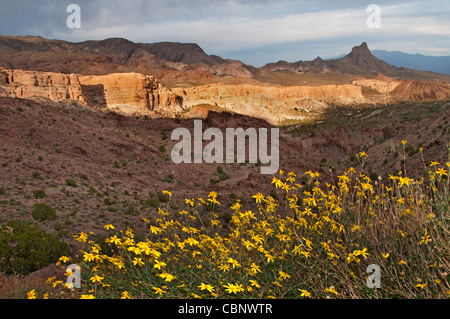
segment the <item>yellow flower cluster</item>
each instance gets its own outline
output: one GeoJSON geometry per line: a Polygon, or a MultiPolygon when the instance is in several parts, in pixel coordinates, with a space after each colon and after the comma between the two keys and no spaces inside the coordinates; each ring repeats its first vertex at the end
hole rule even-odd
{"type": "MultiPolygon", "coordinates": [[[[90,280],[85,281],[79,293],[81,297],[105,297],[128,298],[145,296],[157,298],[203,298],[239,296],[246,298],[343,298],[367,296],[366,269],[369,264],[378,264],[382,271],[384,289],[375,292],[378,297],[397,297],[409,292],[411,297],[445,296],[450,289],[447,281],[448,265],[445,255],[448,239],[449,188],[447,170],[437,167],[430,174],[430,184],[404,176],[402,172],[389,178],[386,185],[380,180],[375,181],[352,168],[337,176],[334,183],[322,183],[318,172],[307,171],[300,178],[293,172],[281,172],[271,180],[274,187],[271,197],[258,192],[253,197],[253,201],[246,210],[239,199],[230,206],[232,214],[222,214],[217,210],[221,204],[217,193],[211,192],[206,200],[193,198],[185,199],[186,208],[178,212],[170,211],[165,207],[159,209],[157,216],[143,218],[148,230],[145,238],[137,238],[131,229],[116,231],[112,223],[104,226],[109,233],[104,243],[89,242],[89,234],[81,233],[74,237],[87,248],[82,251],[80,265],[90,280]],[[420,273],[421,283],[416,283],[420,273]]],[[[363,152],[357,155],[362,163],[368,156],[363,152]]]]}

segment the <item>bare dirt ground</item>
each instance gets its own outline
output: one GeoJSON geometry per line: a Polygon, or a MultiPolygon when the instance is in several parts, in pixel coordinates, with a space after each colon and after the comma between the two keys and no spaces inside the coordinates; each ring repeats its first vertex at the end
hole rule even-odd
{"type": "MultiPolygon", "coordinates": [[[[170,141],[171,132],[178,127],[185,127],[193,131],[193,119],[150,119],[126,117],[111,113],[95,112],[70,102],[52,103],[0,97],[0,223],[16,218],[29,220],[72,243],[72,236],[82,231],[103,234],[105,224],[113,224],[119,229],[130,227],[145,234],[145,225],[141,218],[153,219],[157,215],[158,207],[166,207],[171,210],[178,211],[186,208],[185,198],[207,198],[209,191],[217,191],[220,205],[218,213],[229,213],[229,207],[238,197],[251,209],[254,202],[251,196],[259,192],[267,195],[275,188],[271,184],[272,175],[262,175],[258,164],[246,163],[222,164],[174,164],[170,155],[172,146],[179,141],[170,141]],[[55,209],[57,216],[55,220],[39,222],[33,219],[31,213],[37,202],[47,203],[55,209]],[[44,190],[45,198],[35,199],[35,190],[44,190]],[[162,193],[165,189],[173,194],[169,203],[162,193]],[[220,177],[219,165],[225,174],[220,177]]],[[[342,108],[330,109],[321,121],[280,128],[280,169],[295,172],[302,183],[305,172],[311,170],[320,172],[323,179],[333,180],[342,170],[360,166],[353,155],[364,150],[369,157],[364,168],[367,174],[386,176],[402,170],[403,150],[402,140],[407,140],[406,165],[408,174],[423,174],[424,170],[419,148],[423,149],[425,161],[446,161],[449,136],[450,102],[409,103],[373,108],[342,108]]],[[[224,128],[272,127],[264,121],[236,114],[210,112],[203,124],[203,129],[210,127],[224,128]]]]}

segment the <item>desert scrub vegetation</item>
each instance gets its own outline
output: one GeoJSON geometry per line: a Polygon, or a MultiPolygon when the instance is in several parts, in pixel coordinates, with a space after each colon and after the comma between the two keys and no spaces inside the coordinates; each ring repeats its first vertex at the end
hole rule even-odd
{"type": "Polygon", "coordinates": [[[0,226],[0,271],[9,274],[18,274],[25,275],[29,273],[40,269],[52,263],[57,262],[60,256],[68,253],[68,248],[67,244],[57,239],[54,235],[50,234],[38,227],[19,220],[12,220],[0,226]]]}
{"type": "Polygon", "coordinates": [[[37,220],[39,221],[54,220],[56,219],[56,213],[53,208],[49,205],[44,203],[36,203],[32,212],[32,217],[37,220]]]}
{"type": "MultiPolygon", "coordinates": [[[[80,244],[78,258],[62,256],[59,261],[62,266],[77,263],[81,268],[81,288],[71,290],[62,281],[53,283],[54,288],[69,292],[71,298],[450,298],[448,249],[449,231],[449,160],[445,163],[423,163],[428,174],[426,178],[412,179],[402,171],[385,179],[373,180],[357,168],[351,167],[336,177],[335,182],[323,182],[319,173],[310,170],[299,176],[292,172],[281,171],[272,178],[273,196],[258,192],[251,197],[256,207],[250,210],[237,198],[231,206],[229,218],[223,220],[216,211],[220,203],[217,192],[210,192],[206,198],[186,198],[183,210],[171,211],[166,208],[158,208],[157,216],[142,219],[148,231],[144,237],[138,239],[132,228],[116,229],[111,223],[104,226],[108,234],[100,241],[94,235],[82,232],[73,236],[80,244]],[[380,288],[367,288],[368,267],[375,264],[380,268],[380,288]],[[299,179],[306,179],[306,185],[299,184],[299,179]]],[[[362,165],[368,155],[363,151],[355,156],[362,165]]],[[[33,290],[32,298],[43,296],[46,292],[33,290]]],[[[163,191],[171,201],[172,193],[163,191]]]]}

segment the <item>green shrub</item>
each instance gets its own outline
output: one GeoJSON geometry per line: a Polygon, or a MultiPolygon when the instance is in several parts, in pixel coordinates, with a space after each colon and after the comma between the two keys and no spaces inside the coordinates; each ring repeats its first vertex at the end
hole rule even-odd
{"type": "Polygon", "coordinates": [[[104,200],[104,204],[108,206],[115,204],[116,204],[116,201],[115,200],[111,200],[111,198],[107,197],[109,198],[105,198],[104,200]]]}
{"type": "Polygon", "coordinates": [[[139,211],[133,204],[129,204],[124,210],[123,213],[126,215],[139,215],[140,212],[139,211]]]}
{"type": "Polygon", "coordinates": [[[47,196],[46,195],[46,194],[44,190],[38,189],[40,190],[37,190],[33,191],[33,194],[36,199],[41,199],[47,196]]]}
{"type": "Polygon", "coordinates": [[[39,203],[35,205],[35,207],[32,212],[32,217],[37,220],[41,221],[50,220],[55,220],[56,218],[56,214],[54,210],[51,206],[44,203],[39,203]]]}
{"type": "Polygon", "coordinates": [[[113,206],[108,206],[107,209],[108,211],[113,212],[117,212],[117,208],[113,206]]]}
{"type": "Polygon", "coordinates": [[[75,181],[72,179],[66,179],[66,181],[65,181],[67,186],[76,187],[77,187],[77,185],[76,181],[75,181]]]}
{"type": "Polygon", "coordinates": [[[43,180],[43,179],[39,172],[38,171],[34,171],[32,174],[32,176],[34,179],[38,179],[43,180]]]}
{"type": "Polygon", "coordinates": [[[226,173],[222,167],[222,166],[219,165],[217,168],[217,173],[214,173],[214,175],[217,175],[218,173],[218,177],[217,179],[211,178],[210,180],[210,184],[213,185],[225,180],[229,179],[229,177],[227,173],[226,173]]]}
{"type": "Polygon", "coordinates": [[[223,172],[219,174],[219,181],[223,181],[228,179],[230,177],[224,172],[223,172]]]}
{"type": "Polygon", "coordinates": [[[170,200],[170,196],[169,195],[162,192],[157,191],[159,192],[157,192],[157,197],[160,203],[161,202],[168,202],[170,200]]]}
{"type": "Polygon", "coordinates": [[[405,147],[405,151],[408,155],[408,156],[412,157],[413,156],[419,152],[419,149],[417,149],[414,147],[409,145],[405,147]]]}
{"type": "Polygon", "coordinates": [[[54,235],[47,233],[42,229],[37,226],[29,225],[19,220],[12,220],[0,226],[0,271],[10,275],[15,273],[25,275],[29,273],[40,269],[47,266],[51,263],[55,262],[63,255],[68,254],[67,244],[57,239],[54,235]]]}
{"type": "Polygon", "coordinates": [[[146,201],[146,204],[153,207],[159,207],[160,205],[160,199],[159,201],[158,196],[154,196],[156,195],[152,192],[149,192],[149,196],[146,201]]]}
{"type": "Polygon", "coordinates": [[[8,193],[4,186],[0,186],[0,195],[8,195],[8,193]]]}
{"type": "Polygon", "coordinates": [[[378,179],[378,175],[377,173],[372,171],[371,173],[370,171],[369,177],[372,181],[376,181],[378,179]]]}
{"type": "Polygon", "coordinates": [[[169,174],[166,178],[161,181],[163,181],[169,183],[173,183],[174,179],[174,175],[173,174],[169,174]]]}

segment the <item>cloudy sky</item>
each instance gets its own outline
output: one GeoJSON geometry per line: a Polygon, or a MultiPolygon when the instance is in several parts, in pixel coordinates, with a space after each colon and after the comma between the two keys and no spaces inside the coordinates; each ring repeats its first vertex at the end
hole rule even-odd
{"type": "Polygon", "coordinates": [[[2,0],[0,14],[0,35],[38,35],[48,38],[72,41],[97,40],[114,37],[123,37],[135,42],[148,42],[171,41],[197,43],[208,53],[239,60],[257,66],[280,60],[292,62],[300,60],[311,60],[318,56],[327,58],[350,52],[351,47],[366,41],[372,51],[376,49],[433,55],[450,55],[450,0],[407,1],[395,0],[380,1],[374,0],[355,0],[345,1],[325,0],[321,1],[303,0],[199,0],[195,1],[179,0],[62,0],[20,0],[10,1],[2,0]],[[69,29],[65,21],[71,13],[66,12],[67,6],[72,3],[79,4],[81,11],[81,28],[69,29]],[[377,4],[380,8],[380,28],[369,28],[366,21],[373,12],[367,12],[368,4],[377,4]]]}

